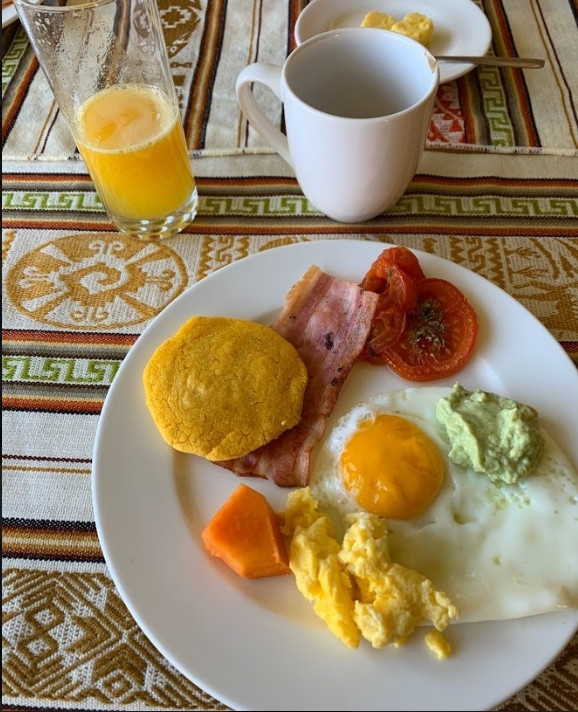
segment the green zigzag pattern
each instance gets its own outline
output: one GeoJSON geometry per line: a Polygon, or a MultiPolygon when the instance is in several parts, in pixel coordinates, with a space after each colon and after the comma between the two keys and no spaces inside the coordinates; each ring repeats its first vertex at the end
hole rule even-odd
{"type": "Polygon", "coordinates": [[[575,198],[532,198],[492,196],[460,197],[455,198],[442,196],[420,195],[406,195],[401,198],[389,212],[395,214],[415,213],[434,215],[494,216],[533,217],[545,217],[568,218],[578,216],[578,204],[575,198]]]}
{"type": "Polygon", "coordinates": [[[80,211],[105,212],[97,192],[65,192],[43,191],[33,191],[23,192],[17,191],[3,193],[2,202],[3,210],[23,210],[27,211],[34,210],[50,212],[61,211],[80,211]]]}
{"type": "Polygon", "coordinates": [[[3,382],[10,382],[47,383],[81,385],[110,386],[121,364],[121,360],[47,358],[26,356],[2,356],[2,374],[3,382]]]}
{"type": "Polygon", "coordinates": [[[27,47],[28,43],[24,30],[20,28],[15,35],[9,49],[2,59],[2,96],[4,96],[5,91],[14,75],[21,59],[27,47]]]}
{"type": "Polygon", "coordinates": [[[479,80],[483,89],[484,112],[489,125],[492,146],[510,147],[515,145],[514,130],[508,112],[506,98],[499,71],[494,68],[478,68],[479,80]]]}
{"type": "MultiPolygon", "coordinates": [[[[573,197],[518,197],[514,198],[492,195],[470,197],[464,196],[417,195],[409,193],[405,195],[387,212],[391,215],[416,214],[438,216],[456,215],[469,216],[495,216],[571,218],[578,216],[578,204],[573,197]]],[[[289,196],[215,197],[200,197],[198,214],[206,216],[313,216],[321,214],[302,195],[289,196]]],[[[95,193],[55,193],[33,192],[7,192],[3,194],[3,210],[37,211],[82,211],[105,212],[95,193]]]]}

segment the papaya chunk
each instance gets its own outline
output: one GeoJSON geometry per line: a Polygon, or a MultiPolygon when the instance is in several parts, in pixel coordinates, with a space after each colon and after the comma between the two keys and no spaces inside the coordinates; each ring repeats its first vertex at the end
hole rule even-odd
{"type": "Polygon", "coordinates": [[[212,518],[202,532],[202,538],[207,551],[224,562],[239,575],[246,578],[256,578],[290,574],[287,552],[277,516],[265,496],[242,483],[232,494],[212,518]]]}

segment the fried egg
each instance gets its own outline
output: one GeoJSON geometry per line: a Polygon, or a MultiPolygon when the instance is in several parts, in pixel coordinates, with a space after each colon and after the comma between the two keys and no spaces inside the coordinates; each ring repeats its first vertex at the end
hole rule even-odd
{"type": "Polygon", "coordinates": [[[545,440],[544,454],[534,472],[515,484],[496,485],[485,475],[455,464],[448,457],[450,447],[444,428],[435,417],[436,402],[451,391],[444,387],[419,387],[377,394],[346,412],[328,434],[313,463],[309,488],[322,510],[329,514],[341,535],[347,528],[347,514],[363,511],[381,515],[387,522],[391,560],[427,576],[438,590],[444,591],[461,611],[459,622],[511,619],[578,606],[578,473],[553,439],[541,429],[545,440]]]}

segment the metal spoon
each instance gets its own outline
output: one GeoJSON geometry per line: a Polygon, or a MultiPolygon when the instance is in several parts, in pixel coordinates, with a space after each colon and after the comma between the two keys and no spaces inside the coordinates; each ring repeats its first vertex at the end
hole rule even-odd
{"type": "Polygon", "coordinates": [[[540,68],[544,66],[546,60],[534,58],[508,57],[480,56],[436,56],[437,61],[463,62],[481,65],[526,68],[540,68]]]}

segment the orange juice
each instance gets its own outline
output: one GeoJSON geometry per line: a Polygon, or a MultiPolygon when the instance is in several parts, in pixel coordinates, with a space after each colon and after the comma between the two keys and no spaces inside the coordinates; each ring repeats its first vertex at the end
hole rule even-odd
{"type": "Polygon", "coordinates": [[[138,220],[156,219],[169,215],[182,206],[190,197],[195,184],[180,117],[171,107],[165,95],[154,87],[127,84],[113,86],[90,97],[80,109],[77,116],[79,140],[78,146],[102,200],[111,214],[138,220]]]}

